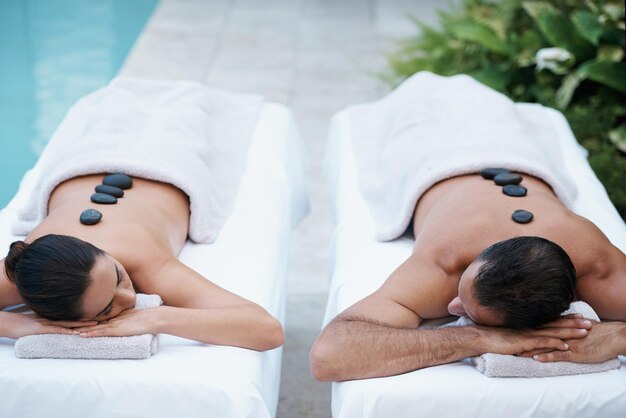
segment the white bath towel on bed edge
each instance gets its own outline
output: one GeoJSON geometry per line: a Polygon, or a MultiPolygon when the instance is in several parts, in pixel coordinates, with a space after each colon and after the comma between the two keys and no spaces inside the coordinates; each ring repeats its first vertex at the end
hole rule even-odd
{"type": "Polygon", "coordinates": [[[118,172],[147,179],[173,184],[190,197],[190,217],[189,236],[193,241],[209,243],[214,241],[231,212],[244,169],[247,153],[262,104],[262,97],[229,93],[209,88],[199,83],[190,81],[158,81],[121,77],[115,79],[108,85],[82,98],[69,111],[47,145],[39,160],[42,174],[27,203],[19,210],[19,220],[11,227],[14,235],[26,235],[46,217],[49,197],[55,187],[64,181],[82,175],[118,172]]]}
{"type": "Polygon", "coordinates": [[[569,177],[564,166],[556,128],[552,124],[547,110],[540,105],[516,104],[505,96],[465,75],[443,77],[427,72],[420,72],[410,78],[380,101],[348,107],[352,144],[356,158],[359,184],[375,225],[375,238],[381,241],[393,240],[404,232],[410,222],[419,197],[438,181],[460,175],[477,172],[486,167],[502,167],[536,176],[548,183],[564,204],[568,207],[577,195],[576,187],[569,177]]]}

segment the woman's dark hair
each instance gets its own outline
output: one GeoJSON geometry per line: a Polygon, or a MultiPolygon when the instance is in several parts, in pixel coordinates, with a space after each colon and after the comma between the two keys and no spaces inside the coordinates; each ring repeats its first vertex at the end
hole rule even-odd
{"type": "Polygon", "coordinates": [[[484,262],[479,268],[473,284],[475,294],[480,304],[504,314],[504,326],[511,328],[533,328],[556,319],[567,309],[575,297],[576,287],[576,273],[575,268],[566,252],[558,245],[546,239],[538,237],[518,237],[499,242],[489,247],[478,256],[476,260],[484,262]]]}
{"type": "Polygon", "coordinates": [[[53,320],[79,320],[83,317],[82,301],[83,295],[91,282],[90,273],[95,263],[97,257],[105,253],[91,244],[74,237],[50,234],[39,238],[30,244],[20,241],[13,242],[5,261],[5,271],[9,279],[16,284],[18,291],[29,308],[42,317],[53,320]]]}

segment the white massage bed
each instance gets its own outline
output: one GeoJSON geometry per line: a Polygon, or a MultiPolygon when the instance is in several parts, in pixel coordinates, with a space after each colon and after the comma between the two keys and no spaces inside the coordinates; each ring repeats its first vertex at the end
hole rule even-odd
{"type": "MultiPolygon", "coordinates": [[[[156,417],[274,417],[277,408],[282,350],[278,349],[263,353],[238,348],[209,345],[161,334],[158,353],[148,360],[18,360],[13,353],[14,340],[0,338],[0,417],[65,418],[156,417]]],[[[278,104],[264,104],[255,130],[234,209],[215,243],[210,245],[187,243],[180,256],[185,263],[219,285],[261,305],[284,324],[288,263],[291,229],[309,212],[305,185],[304,158],[299,135],[290,110],[278,104]]],[[[25,200],[39,172],[36,165],[25,177],[16,196],[0,214],[0,247],[5,251],[13,240],[20,238],[10,235],[10,226],[16,216],[16,207],[25,200]]]]}
{"type": "MultiPolygon", "coordinates": [[[[544,378],[488,378],[476,371],[469,360],[423,369],[399,376],[334,383],[332,391],[332,412],[334,418],[377,417],[508,417],[585,417],[626,418],[626,357],[621,357],[622,368],[604,373],[544,378]]],[[[373,223],[357,183],[357,173],[350,135],[348,112],[344,111],[334,115],[330,131],[327,152],[327,169],[334,198],[335,232],[331,250],[330,272],[331,284],[324,325],[354,303],[375,291],[396,267],[411,254],[413,239],[409,233],[392,242],[376,242],[373,237],[373,223]]],[[[587,163],[584,150],[576,142],[564,118],[559,113],[553,112],[553,122],[558,127],[568,169],[579,188],[579,194],[573,209],[594,222],[621,251],[626,251],[626,227],[587,163]]]]}

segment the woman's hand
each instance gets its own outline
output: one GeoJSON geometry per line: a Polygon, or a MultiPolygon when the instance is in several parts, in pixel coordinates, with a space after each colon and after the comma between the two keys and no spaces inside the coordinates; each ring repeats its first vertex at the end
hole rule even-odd
{"type": "Polygon", "coordinates": [[[159,333],[156,326],[157,314],[159,311],[159,307],[144,309],[139,310],[135,309],[129,309],[124,311],[117,316],[106,321],[101,322],[95,325],[78,328],[76,329],[81,337],[94,337],[129,336],[145,334],[154,334],[159,333]]]}
{"type": "Polygon", "coordinates": [[[6,330],[1,336],[16,339],[27,335],[44,334],[58,334],[79,335],[77,328],[86,326],[95,325],[96,321],[55,321],[47,320],[33,314],[23,314],[7,312],[0,312],[0,318],[3,323],[2,328],[6,330]]]}

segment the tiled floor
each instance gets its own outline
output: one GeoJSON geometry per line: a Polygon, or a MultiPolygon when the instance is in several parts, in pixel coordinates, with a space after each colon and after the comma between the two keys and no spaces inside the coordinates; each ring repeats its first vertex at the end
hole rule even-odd
{"type": "Polygon", "coordinates": [[[237,92],[262,94],[266,100],[285,104],[293,109],[308,151],[312,213],[294,232],[288,296],[286,335],[278,418],[330,417],[330,385],[314,381],[308,370],[308,350],[320,329],[328,291],[327,256],[332,229],[330,197],[323,176],[324,148],[331,115],[348,105],[381,97],[388,89],[373,74],[385,68],[385,52],[392,49],[394,39],[415,34],[415,29],[407,17],[409,13],[427,22],[435,22],[435,6],[448,3],[434,0],[162,0],[122,70],[124,74],[156,78],[185,78],[201,81],[212,86],[237,92]]]}

